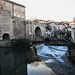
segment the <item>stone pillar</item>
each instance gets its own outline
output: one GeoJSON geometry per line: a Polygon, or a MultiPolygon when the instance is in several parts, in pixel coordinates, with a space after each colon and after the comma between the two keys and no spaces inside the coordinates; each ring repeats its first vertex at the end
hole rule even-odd
{"type": "Polygon", "coordinates": [[[72,30],[71,34],[74,44],[75,42],[75,24],[72,25],[72,30]]]}

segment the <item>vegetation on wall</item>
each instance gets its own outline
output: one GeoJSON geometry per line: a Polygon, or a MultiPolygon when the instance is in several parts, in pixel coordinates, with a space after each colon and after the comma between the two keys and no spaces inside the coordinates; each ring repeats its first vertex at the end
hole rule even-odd
{"type": "Polygon", "coordinates": [[[71,41],[68,42],[71,43],[67,45],[69,49],[75,49],[75,43],[71,41]]]}
{"type": "Polygon", "coordinates": [[[28,22],[24,21],[23,20],[24,25],[28,24],[28,22]]]}
{"type": "Polygon", "coordinates": [[[10,42],[11,47],[14,48],[25,48],[28,52],[30,49],[30,40],[28,39],[12,39],[10,42]]]}
{"type": "Polygon", "coordinates": [[[33,46],[33,48],[35,52],[36,54],[37,52],[37,50],[35,46],[33,46]]]}

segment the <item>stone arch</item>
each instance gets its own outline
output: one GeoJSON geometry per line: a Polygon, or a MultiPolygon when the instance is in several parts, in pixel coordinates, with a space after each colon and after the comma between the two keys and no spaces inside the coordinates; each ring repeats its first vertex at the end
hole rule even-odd
{"type": "Polygon", "coordinates": [[[51,27],[46,26],[48,27],[46,27],[46,32],[51,31],[51,27]]]}
{"type": "Polygon", "coordinates": [[[3,40],[10,40],[10,35],[8,33],[4,33],[3,36],[3,40]]]}
{"type": "Polygon", "coordinates": [[[42,36],[42,32],[40,27],[37,26],[35,29],[35,36],[37,37],[41,37],[42,36]]]}
{"type": "Polygon", "coordinates": [[[51,40],[49,38],[45,38],[44,40],[45,42],[49,42],[51,40]]]}

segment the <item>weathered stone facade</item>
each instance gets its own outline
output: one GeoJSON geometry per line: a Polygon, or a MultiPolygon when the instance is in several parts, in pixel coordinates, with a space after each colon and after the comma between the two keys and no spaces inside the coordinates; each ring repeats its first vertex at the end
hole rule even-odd
{"type": "Polygon", "coordinates": [[[26,38],[36,39],[43,38],[45,37],[46,33],[46,28],[45,24],[41,24],[30,21],[26,21],[26,38]]]}
{"type": "Polygon", "coordinates": [[[30,21],[31,22],[27,21],[26,23],[25,19],[20,18],[16,17],[11,17],[10,11],[6,10],[4,10],[0,9],[0,37],[1,41],[3,39],[12,39],[23,38],[27,37],[26,38],[36,39],[34,38],[43,38],[46,34],[46,28],[45,24],[41,24],[30,21]]]}
{"type": "Polygon", "coordinates": [[[74,44],[75,42],[75,24],[72,25],[72,30],[71,34],[74,44]]]}
{"type": "Polygon", "coordinates": [[[22,19],[15,17],[11,17],[10,12],[11,11],[3,10],[0,9],[0,40],[5,39],[10,39],[21,38],[25,38],[25,22],[24,24],[25,20],[26,19],[22,19]]]}
{"type": "Polygon", "coordinates": [[[15,39],[20,38],[25,38],[25,34],[26,30],[25,20],[23,19],[18,18],[16,17],[17,18],[12,18],[13,22],[12,20],[13,28],[13,32],[14,38],[17,38],[15,39]]]}
{"type": "Polygon", "coordinates": [[[10,12],[11,14],[11,16],[13,16],[21,18],[26,19],[25,12],[25,6],[14,2],[15,1],[5,0],[0,0],[0,9],[12,11],[10,12]]]}
{"type": "Polygon", "coordinates": [[[3,35],[6,34],[8,34],[10,37],[11,40],[13,37],[13,29],[12,20],[10,14],[10,12],[6,10],[0,10],[0,39],[3,39],[3,35]]]}

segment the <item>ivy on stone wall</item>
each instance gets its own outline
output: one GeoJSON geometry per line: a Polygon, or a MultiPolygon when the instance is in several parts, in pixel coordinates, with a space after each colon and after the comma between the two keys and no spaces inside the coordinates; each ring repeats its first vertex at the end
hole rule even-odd
{"type": "Polygon", "coordinates": [[[18,39],[12,39],[10,42],[11,47],[14,48],[25,48],[28,52],[30,49],[30,40],[25,38],[26,39],[20,39],[22,38],[18,39]]]}

